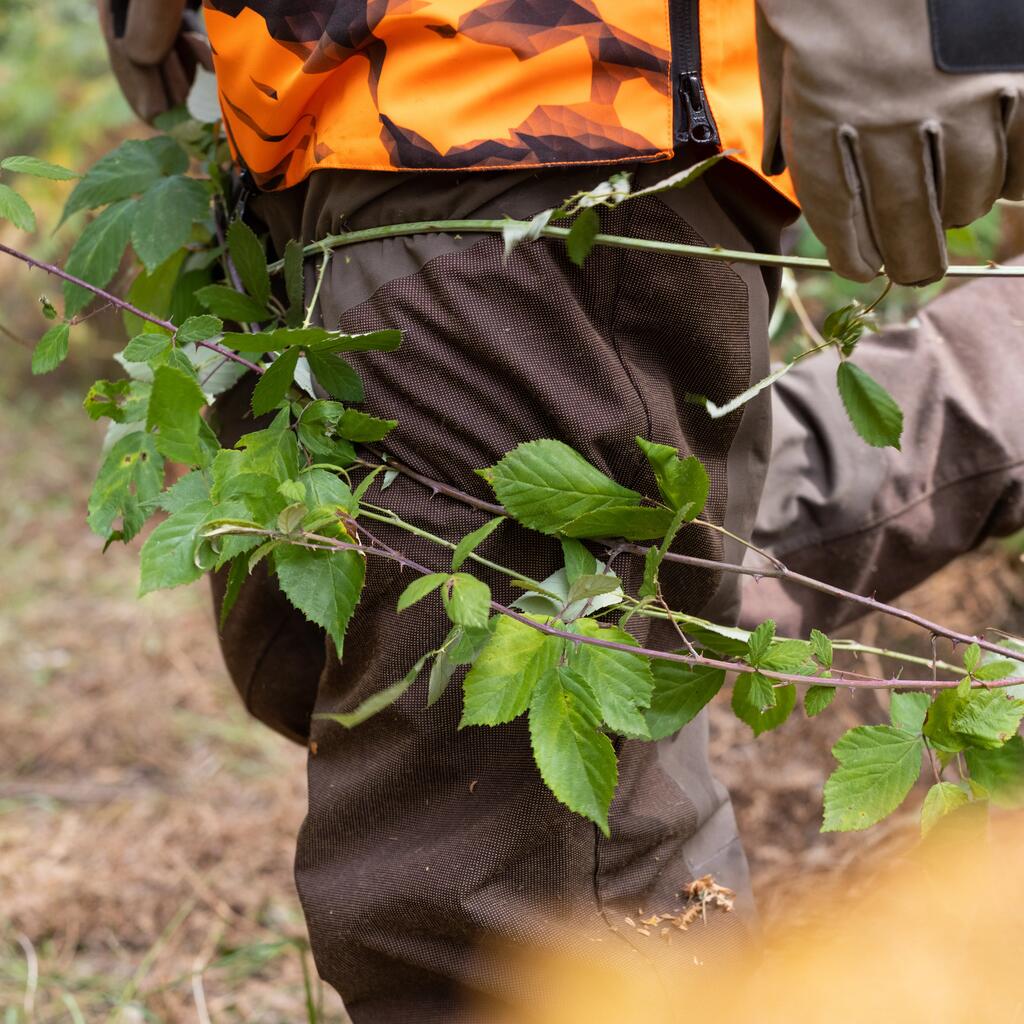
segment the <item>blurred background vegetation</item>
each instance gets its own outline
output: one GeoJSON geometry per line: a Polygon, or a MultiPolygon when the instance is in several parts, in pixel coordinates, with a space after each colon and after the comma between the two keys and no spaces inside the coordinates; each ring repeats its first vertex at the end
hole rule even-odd
{"type": "MultiPolygon", "coordinates": [[[[304,753],[248,720],[222,668],[203,586],[136,601],[136,548],[102,551],[83,519],[103,430],[81,411],[81,397],[95,377],[119,375],[110,357],[125,341],[118,319],[101,310],[74,333],[72,357],[56,374],[40,379],[29,375],[30,349],[46,327],[38,297],[60,295],[53,281],[8,262],[0,264],[0,480],[0,543],[5,553],[0,580],[0,970],[0,1020],[3,1024],[158,1021],[277,1022],[344,1020],[338,1001],[314,982],[290,872],[294,837],[304,812],[304,753]]],[[[91,0],[0,0],[0,155],[27,153],[82,170],[124,137],[143,134],[109,74],[91,0]]],[[[786,900],[786,878],[834,869],[913,826],[902,820],[870,837],[819,836],[820,790],[833,740],[851,724],[879,717],[877,699],[865,694],[810,725],[800,717],[754,744],[730,713],[715,714],[713,748],[721,775],[733,788],[762,903],[768,915],[786,900]],[[753,776],[765,782],[757,788],[739,784],[753,776]]],[[[903,603],[961,629],[982,622],[1019,628],[1024,599],[1016,542],[989,545],[959,568],[956,585],[941,576],[903,603]]],[[[23,178],[17,183],[38,213],[40,231],[28,241],[0,223],[0,237],[47,259],[60,259],[82,225],[82,214],[54,232],[68,185],[23,178]]],[[[955,259],[979,261],[1024,251],[1021,211],[1001,207],[979,224],[951,236],[955,259]]],[[[799,297],[818,325],[830,310],[875,292],[823,274],[799,278],[799,297]]],[[[804,344],[801,322],[789,304],[776,319],[775,354],[788,357],[804,344]]],[[[896,289],[880,310],[883,321],[907,317],[940,286],[920,291],[896,289]]],[[[884,646],[909,640],[870,619],[861,631],[884,646]]],[[[822,255],[816,239],[798,227],[789,242],[803,254],[822,255]]]]}

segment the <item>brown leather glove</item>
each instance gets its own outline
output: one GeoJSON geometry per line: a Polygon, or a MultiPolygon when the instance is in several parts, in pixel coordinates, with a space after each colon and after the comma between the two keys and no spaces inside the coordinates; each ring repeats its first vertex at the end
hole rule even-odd
{"type": "Polygon", "coordinates": [[[111,65],[122,91],[135,113],[149,123],[160,114],[184,102],[190,90],[198,63],[212,71],[209,46],[197,13],[198,0],[97,0],[101,27],[107,46],[111,65]]]}
{"type": "Polygon", "coordinates": [[[835,270],[853,280],[868,281],[884,263],[887,273],[900,284],[925,284],[943,275],[947,262],[944,228],[964,225],[986,214],[998,197],[1024,198],[1024,4],[1010,0],[757,0],[759,57],[765,118],[764,171],[777,174],[787,163],[808,222],[825,245],[835,270]]]}

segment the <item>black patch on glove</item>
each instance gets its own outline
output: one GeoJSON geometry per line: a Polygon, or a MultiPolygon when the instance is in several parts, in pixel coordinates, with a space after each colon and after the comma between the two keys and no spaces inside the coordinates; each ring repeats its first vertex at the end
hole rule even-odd
{"type": "MultiPolygon", "coordinates": [[[[1024,71],[1024,3],[1019,0],[928,0],[933,50],[936,66],[941,70],[952,73],[969,73],[1011,71],[1024,71]]],[[[897,0],[897,2],[913,2],[913,0],[897,0]]]]}

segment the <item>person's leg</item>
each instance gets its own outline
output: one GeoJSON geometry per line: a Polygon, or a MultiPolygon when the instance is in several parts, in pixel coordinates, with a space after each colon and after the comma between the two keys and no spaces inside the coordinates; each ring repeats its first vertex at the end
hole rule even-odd
{"type": "MultiPolygon", "coordinates": [[[[426,710],[423,679],[396,704],[352,731],[314,719],[309,767],[310,809],[300,837],[296,873],[319,971],[342,993],[356,1024],[453,1021],[463,1005],[463,988],[498,998],[519,994],[520,979],[486,949],[493,942],[525,943],[542,938],[541,914],[604,930],[606,943],[641,963],[660,955],[659,940],[632,933],[624,915],[672,910],[682,887],[696,875],[713,870],[723,884],[746,888],[745,868],[726,796],[708,772],[704,719],[663,744],[620,743],[620,782],[611,814],[611,840],[556,802],[534,768],[526,724],[457,730],[461,701],[457,679],[436,706],[426,710]]],[[[623,483],[654,493],[633,437],[641,435],[699,455],[712,477],[709,517],[743,529],[760,489],[768,438],[765,400],[723,421],[712,421],[684,396],[695,391],[723,403],[765,372],[768,295],[761,273],[724,264],[599,248],[577,269],[554,242],[526,243],[504,259],[501,239],[427,236],[379,242],[338,252],[328,268],[319,310],[324,322],[353,332],[400,327],[405,339],[398,353],[355,356],[367,386],[366,411],[400,420],[387,450],[420,473],[486,499],[487,487],[474,473],[526,439],[558,437],[623,483]]],[[[294,234],[309,240],[340,228],[444,216],[529,215],[604,177],[592,172],[455,178],[340,174],[315,176],[304,199],[265,197],[259,205],[279,241],[294,234]]],[[[442,643],[450,625],[434,602],[423,601],[398,616],[394,604],[410,579],[397,568],[375,562],[340,661],[329,650],[316,698],[316,711],[345,711],[403,676],[418,656],[442,643]]],[[[704,182],[668,197],[637,200],[602,215],[606,232],[736,246],[747,242],[704,182]]],[[[487,515],[399,475],[386,492],[368,495],[428,530],[455,539],[484,523],[487,515]]],[[[541,580],[561,565],[558,543],[506,523],[480,550],[489,557],[541,580]]],[[[710,573],[686,571],[667,577],[668,598],[683,611],[732,607],[735,592],[710,573]]],[[[369,532],[427,564],[443,569],[441,553],[396,528],[366,523],[369,532]]],[[[710,558],[723,554],[716,534],[695,526],[684,532],[679,548],[710,558]]],[[[739,939],[727,924],[691,934],[706,955],[739,939]]],[[[649,629],[638,635],[648,643],[679,646],[668,629],[649,629]]],[[[516,596],[504,577],[487,578],[500,601],[516,596]]],[[[630,586],[639,582],[639,564],[615,564],[630,586]]],[[[649,181],[673,168],[642,168],[649,181]]]]}

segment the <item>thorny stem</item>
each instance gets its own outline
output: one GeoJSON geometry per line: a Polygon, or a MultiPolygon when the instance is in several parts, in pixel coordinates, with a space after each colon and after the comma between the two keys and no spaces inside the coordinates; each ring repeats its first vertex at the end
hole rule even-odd
{"type": "MultiPolygon", "coordinates": [[[[593,244],[617,248],[661,253],[667,255],[697,257],[722,262],[777,266],[813,270],[832,271],[828,260],[814,258],[762,253],[603,234],[597,234],[593,244]]],[[[528,223],[505,219],[483,220],[437,220],[388,225],[331,235],[305,246],[304,255],[312,255],[326,248],[338,248],[384,238],[430,233],[465,234],[501,234],[510,226],[524,226],[528,223]]],[[[1024,267],[976,266],[950,266],[945,273],[952,277],[1024,277],[1024,267]]],[[[569,235],[570,229],[547,225],[539,231],[539,236],[564,239],[569,235]]],[[[270,273],[277,273],[284,267],[283,259],[270,264],[270,273]]]]}
{"type": "MultiPolygon", "coordinates": [[[[41,261],[0,242],[0,251],[30,266],[85,289],[119,309],[164,329],[176,336],[179,327],[172,322],[152,315],[109,292],[68,273],[54,264],[41,261]]],[[[244,366],[248,369],[259,374],[264,373],[264,368],[219,343],[206,340],[195,342],[199,346],[215,352],[244,366]]]]}
{"type": "MultiPolygon", "coordinates": [[[[578,644],[585,644],[690,666],[722,669],[727,672],[745,674],[759,673],[779,685],[822,685],[869,689],[925,690],[939,688],[953,688],[960,684],[957,680],[942,681],[902,679],[876,679],[850,676],[840,670],[833,670],[832,676],[799,675],[757,668],[744,663],[676,653],[582,635],[542,623],[495,601],[491,601],[490,608],[540,632],[578,644]]],[[[384,558],[423,575],[435,572],[384,543],[362,528],[358,532],[375,546],[339,540],[308,532],[296,536],[260,528],[229,525],[209,531],[207,537],[236,533],[257,535],[314,550],[352,551],[384,558]]],[[[1024,684],[1024,679],[1014,678],[991,683],[977,683],[977,687],[998,688],[1024,684]]]]}

